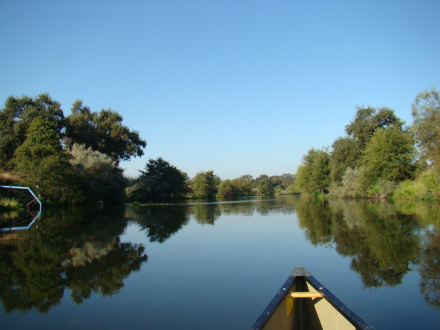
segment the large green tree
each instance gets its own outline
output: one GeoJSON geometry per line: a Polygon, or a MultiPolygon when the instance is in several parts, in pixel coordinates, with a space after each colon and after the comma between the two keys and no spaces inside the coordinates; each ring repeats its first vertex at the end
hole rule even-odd
{"type": "Polygon", "coordinates": [[[229,196],[233,196],[237,194],[234,190],[234,188],[232,184],[231,185],[231,180],[227,179],[221,182],[218,188],[218,194],[224,196],[224,197],[229,196]]]}
{"type": "Polygon", "coordinates": [[[258,182],[257,189],[259,195],[272,195],[276,192],[271,184],[270,179],[266,178],[263,178],[258,182]]]}
{"type": "Polygon", "coordinates": [[[132,131],[126,126],[122,124],[123,118],[119,113],[110,109],[102,109],[99,113],[91,111],[89,107],[83,106],[82,101],[78,100],[72,105],[72,114],[67,117],[68,122],[65,143],[70,148],[74,143],[81,144],[107,155],[117,164],[122,160],[127,160],[133,157],[144,155],[143,150],[146,146],[146,141],[140,138],[138,132],[132,131]]]}
{"type": "Polygon", "coordinates": [[[29,126],[26,140],[17,148],[11,161],[14,166],[14,171],[20,176],[22,185],[31,186],[35,191],[43,196],[58,199],[70,199],[76,191],[76,186],[72,179],[73,168],[69,161],[70,157],[60,144],[60,135],[56,132],[56,127],[54,123],[36,118],[29,126]]]}
{"type": "Polygon", "coordinates": [[[201,171],[191,180],[193,192],[194,192],[195,196],[204,198],[208,198],[215,197],[218,191],[218,187],[221,182],[220,178],[216,176],[212,170],[210,171],[201,171]]]}
{"type": "Polygon", "coordinates": [[[361,150],[357,148],[355,139],[351,137],[340,137],[332,144],[331,161],[331,178],[333,182],[338,184],[342,182],[344,174],[348,167],[355,168],[357,165],[357,161],[361,155],[361,150]]]}
{"type": "Polygon", "coordinates": [[[367,146],[362,157],[362,182],[367,186],[375,183],[380,179],[388,180],[395,182],[399,182],[412,177],[415,169],[416,152],[413,139],[411,135],[408,131],[403,131],[397,127],[392,126],[386,129],[382,127],[376,131],[367,146]]]}
{"type": "Polygon", "coordinates": [[[412,105],[412,115],[414,120],[413,123],[412,128],[414,132],[417,143],[420,148],[423,159],[428,161],[436,165],[440,165],[440,92],[433,88],[429,91],[425,91],[417,95],[413,104],[412,105]]]}
{"type": "Polygon", "coordinates": [[[284,190],[288,189],[287,188],[295,183],[295,175],[293,174],[287,173],[283,173],[280,177],[281,181],[282,181],[281,185],[284,190]]]}
{"type": "Polygon", "coordinates": [[[346,137],[339,137],[332,145],[333,150],[331,156],[331,168],[332,166],[331,178],[335,184],[341,184],[342,178],[347,168],[350,167],[353,169],[359,167],[362,155],[365,148],[376,130],[393,126],[402,130],[404,123],[395,115],[394,110],[386,107],[378,108],[358,106],[356,112],[354,119],[345,127],[346,137]]]}
{"type": "Polygon", "coordinates": [[[29,126],[34,119],[38,118],[50,122],[54,124],[53,128],[57,134],[61,133],[66,123],[60,103],[56,102],[47,94],[41,94],[36,98],[25,96],[19,98],[11,96],[7,98],[3,109],[0,110],[0,167],[6,168],[9,160],[13,157],[15,151],[25,140],[29,126]]]}
{"type": "Polygon", "coordinates": [[[295,184],[298,191],[309,192],[316,190],[320,190],[322,194],[329,187],[331,182],[330,177],[330,156],[326,149],[317,149],[311,148],[303,157],[301,163],[297,171],[295,184]]]}
{"type": "Polygon", "coordinates": [[[348,136],[354,139],[361,150],[365,148],[366,145],[373,135],[376,130],[380,128],[392,126],[402,129],[404,122],[397,117],[392,109],[385,107],[375,109],[373,107],[358,107],[353,121],[348,124],[345,129],[348,136]]]}
{"type": "Polygon", "coordinates": [[[188,186],[188,177],[186,173],[181,171],[160,157],[156,159],[149,159],[149,160],[145,167],[145,171],[140,171],[141,175],[135,183],[134,186],[128,189],[129,198],[143,202],[169,200],[180,197],[189,191],[188,186]]]}

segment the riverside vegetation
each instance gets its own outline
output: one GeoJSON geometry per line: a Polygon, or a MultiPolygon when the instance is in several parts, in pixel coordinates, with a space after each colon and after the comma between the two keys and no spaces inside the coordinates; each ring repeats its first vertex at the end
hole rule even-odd
{"type": "Polygon", "coordinates": [[[327,193],[331,196],[340,197],[386,197],[392,195],[396,198],[427,199],[440,200],[440,94],[435,88],[417,95],[412,106],[413,123],[408,126],[396,116],[393,110],[389,108],[358,107],[354,119],[345,128],[346,136],[340,137],[332,143],[332,148],[311,149],[303,156],[301,164],[298,168],[296,176],[295,189],[309,195],[314,195],[327,193]]]}
{"type": "MultiPolygon", "coordinates": [[[[42,94],[35,98],[24,96],[20,98],[9,96],[0,112],[0,185],[29,186],[46,205],[57,204],[73,205],[78,204],[94,204],[101,202],[108,204],[121,203],[125,201],[153,202],[184,198],[210,198],[218,195],[227,196],[248,195],[257,193],[262,195],[293,191],[294,174],[287,174],[272,176],[262,175],[254,180],[249,174],[233,180],[222,180],[211,171],[201,171],[192,179],[185,173],[161,158],[150,159],[138,178],[128,178],[123,176],[123,170],[119,166],[120,161],[142,156],[147,143],[138,134],[122,124],[123,118],[118,112],[110,109],[103,109],[99,112],[93,112],[79,100],[73,103],[70,116],[65,116],[60,103],[54,100],[47,94],[42,94]]],[[[8,208],[17,208],[20,202],[16,200],[4,200],[1,204],[8,208]]]]}
{"type": "Polygon", "coordinates": [[[391,108],[358,107],[354,118],[345,128],[346,136],[340,137],[332,144],[332,148],[310,149],[304,156],[296,174],[268,176],[264,174],[254,179],[251,175],[244,175],[238,178],[221,180],[213,171],[201,171],[191,178],[183,171],[161,158],[150,159],[137,178],[126,178],[119,166],[120,161],[142,156],[147,143],[138,134],[122,124],[123,117],[117,112],[108,108],[94,113],[78,99],[73,103],[70,115],[66,117],[59,102],[55,101],[47,94],[42,94],[35,98],[24,96],[20,98],[9,96],[0,112],[0,184],[30,186],[46,204],[94,204],[101,202],[109,204],[135,201],[141,203],[167,201],[184,198],[202,198],[300,193],[312,195],[328,193],[332,196],[345,197],[389,196],[426,199],[440,199],[440,94],[435,88],[417,95],[412,107],[413,123],[409,126],[399,119],[391,108]]]}

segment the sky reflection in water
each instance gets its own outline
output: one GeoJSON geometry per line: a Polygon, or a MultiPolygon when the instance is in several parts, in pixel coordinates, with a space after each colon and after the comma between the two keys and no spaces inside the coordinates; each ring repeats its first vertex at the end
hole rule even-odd
{"type": "Polygon", "coordinates": [[[247,329],[267,305],[294,267],[300,265],[304,266],[342,301],[375,329],[422,327],[428,329],[437,328],[440,316],[440,207],[424,203],[406,203],[365,200],[341,200],[319,201],[289,196],[272,198],[253,198],[217,203],[185,203],[178,205],[158,205],[135,209],[130,207],[105,209],[73,208],[58,210],[45,210],[40,220],[28,231],[0,235],[0,298],[2,305],[0,320],[3,329],[57,329],[61,327],[88,329],[142,328],[157,329],[191,328],[196,329],[247,329]]]}

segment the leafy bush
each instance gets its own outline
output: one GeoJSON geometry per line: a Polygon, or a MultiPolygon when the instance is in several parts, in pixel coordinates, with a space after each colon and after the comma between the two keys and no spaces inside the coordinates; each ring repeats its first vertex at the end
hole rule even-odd
{"type": "Polygon", "coordinates": [[[330,190],[330,195],[335,197],[350,198],[360,197],[366,195],[362,190],[360,183],[361,173],[361,169],[353,169],[348,166],[342,178],[342,185],[333,184],[330,190]]]}
{"type": "Polygon", "coordinates": [[[372,185],[368,188],[367,192],[369,196],[386,197],[392,195],[396,189],[397,185],[394,181],[388,180],[381,178],[375,183],[377,184],[372,185]]]}
{"type": "Polygon", "coordinates": [[[70,154],[74,157],[70,161],[74,169],[76,177],[82,192],[82,202],[95,203],[102,200],[105,203],[122,203],[125,197],[124,192],[126,185],[126,180],[123,176],[121,169],[115,165],[110,157],[98,151],[94,151],[90,148],[87,148],[83,145],[73,144],[70,154]]]}
{"type": "Polygon", "coordinates": [[[425,199],[440,199],[440,168],[432,166],[420,174],[420,176],[416,180],[412,181],[408,180],[400,183],[394,195],[395,198],[425,199]]]}

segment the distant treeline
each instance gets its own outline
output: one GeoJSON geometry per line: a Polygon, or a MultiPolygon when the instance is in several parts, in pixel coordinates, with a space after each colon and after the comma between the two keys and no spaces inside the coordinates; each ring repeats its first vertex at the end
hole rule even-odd
{"type": "Polygon", "coordinates": [[[0,112],[0,185],[30,186],[46,204],[68,204],[121,203],[127,201],[150,202],[186,198],[208,198],[218,196],[233,196],[259,194],[263,195],[293,191],[294,176],[290,174],[275,176],[262,175],[254,179],[249,174],[233,180],[222,180],[211,171],[201,171],[193,178],[161,158],[150,159],[138,178],[128,178],[123,176],[123,171],[119,166],[120,161],[143,155],[143,150],[147,144],[138,134],[122,124],[123,118],[118,112],[110,109],[103,109],[99,112],[93,112],[79,100],[75,101],[71,109],[71,114],[66,117],[59,102],[55,101],[47,94],[42,94],[35,98],[24,96],[19,98],[11,96],[6,101],[0,112]]]}
{"type": "Polygon", "coordinates": [[[354,118],[345,128],[346,135],[341,137],[334,141],[331,148],[311,149],[304,155],[296,174],[295,190],[302,193],[312,195],[328,193],[333,196],[340,197],[369,197],[374,196],[385,197],[391,195],[398,198],[440,199],[440,97],[439,92],[433,88],[417,95],[412,106],[413,123],[408,126],[389,108],[358,107],[354,118]]]}
{"type": "Polygon", "coordinates": [[[132,179],[130,185],[126,190],[128,200],[142,202],[169,200],[179,198],[213,198],[217,196],[228,197],[236,196],[261,195],[271,195],[277,193],[292,193],[294,185],[294,175],[288,173],[280,176],[268,176],[263,174],[256,178],[248,174],[232,180],[228,179],[222,180],[212,171],[201,171],[190,179],[186,173],[178,169],[159,157],[157,160],[151,159],[146,165],[145,169],[138,178],[132,179]]]}

